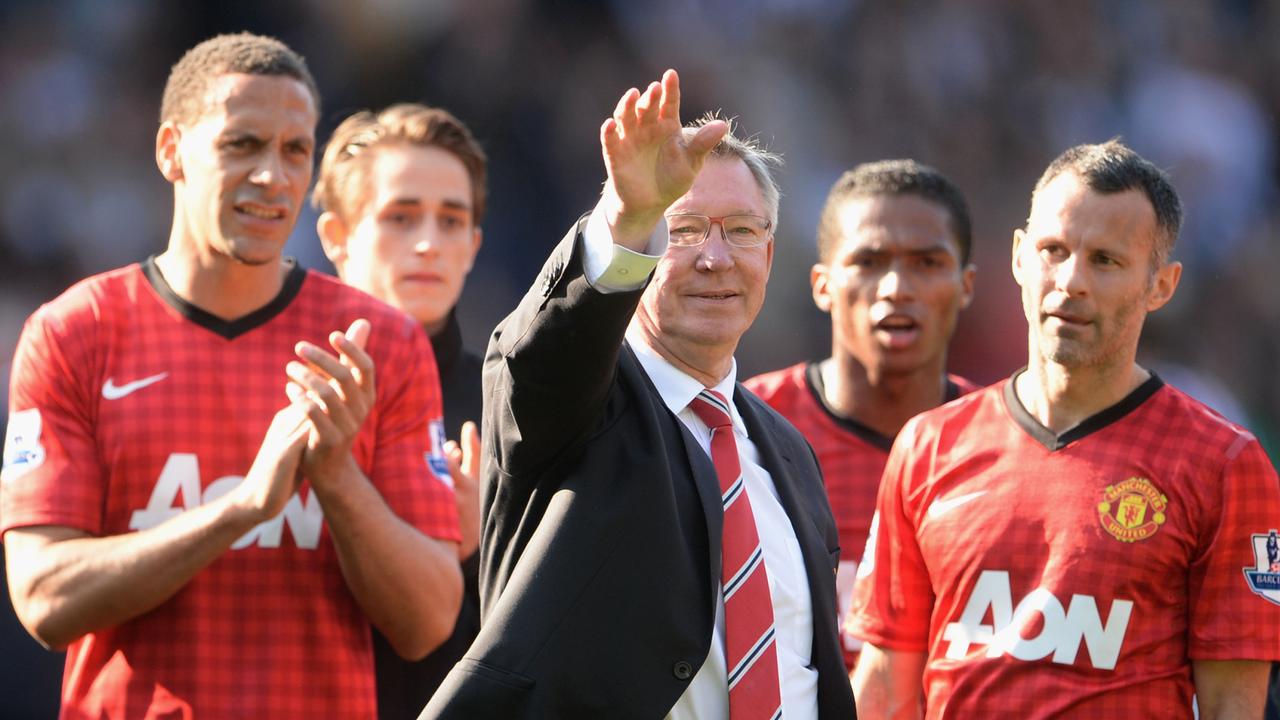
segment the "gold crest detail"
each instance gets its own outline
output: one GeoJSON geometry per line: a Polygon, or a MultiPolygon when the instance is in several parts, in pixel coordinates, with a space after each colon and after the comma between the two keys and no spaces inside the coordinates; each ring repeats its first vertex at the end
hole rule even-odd
{"type": "Polygon", "coordinates": [[[1116,539],[1130,543],[1144,540],[1154,535],[1165,521],[1168,499],[1146,478],[1132,477],[1105,488],[1098,509],[1102,527],[1116,539]]]}

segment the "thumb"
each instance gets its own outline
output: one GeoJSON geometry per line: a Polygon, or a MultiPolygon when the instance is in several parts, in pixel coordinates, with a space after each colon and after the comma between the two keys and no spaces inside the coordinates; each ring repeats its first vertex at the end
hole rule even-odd
{"type": "Polygon", "coordinates": [[[686,147],[691,155],[700,159],[712,150],[726,135],[729,129],[728,124],[722,120],[713,120],[698,128],[686,141],[686,147]]]}
{"type": "Polygon", "coordinates": [[[479,434],[476,424],[471,421],[466,421],[462,427],[461,433],[462,447],[462,470],[472,479],[479,478],[480,452],[481,448],[479,434]]]}

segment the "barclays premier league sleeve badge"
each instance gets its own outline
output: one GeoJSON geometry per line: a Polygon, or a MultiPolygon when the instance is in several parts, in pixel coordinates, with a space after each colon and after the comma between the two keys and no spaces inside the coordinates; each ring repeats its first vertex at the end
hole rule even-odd
{"type": "Polygon", "coordinates": [[[1243,568],[1244,575],[1252,591],[1271,602],[1280,605],[1280,539],[1275,528],[1266,534],[1253,534],[1251,540],[1253,553],[1256,561],[1256,567],[1243,568]]]}
{"type": "Polygon", "coordinates": [[[452,489],[454,486],[452,477],[449,472],[448,464],[444,452],[444,447],[446,440],[443,419],[434,419],[429,424],[429,429],[431,445],[425,459],[432,474],[443,483],[452,489]]]}
{"type": "Polygon", "coordinates": [[[10,414],[3,455],[3,468],[0,472],[0,481],[11,482],[41,466],[45,460],[46,452],[41,442],[42,420],[39,409],[33,408],[15,412],[10,414]]]}

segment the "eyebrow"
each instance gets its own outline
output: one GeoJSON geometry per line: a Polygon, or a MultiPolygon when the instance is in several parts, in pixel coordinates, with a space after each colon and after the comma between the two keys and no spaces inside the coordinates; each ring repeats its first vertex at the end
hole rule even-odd
{"type": "MultiPolygon", "coordinates": [[[[425,204],[421,198],[413,197],[400,197],[392,199],[385,204],[388,206],[420,206],[425,204]]],[[[464,211],[470,211],[470,207],[467,203],[456,200],[447,199],[441,202],[442,207],[449,209],[464,211]]]]}

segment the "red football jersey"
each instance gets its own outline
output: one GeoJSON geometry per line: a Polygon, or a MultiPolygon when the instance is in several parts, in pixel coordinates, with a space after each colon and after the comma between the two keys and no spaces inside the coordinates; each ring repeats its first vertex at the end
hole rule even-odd
{"type": "MultiPolygon", "coordinates": [[[[818,459],[830,503],[839,533],[841,556],[837,578],[838,606],[842,616],[849,610],[858,561],[862,558],[874,511],[878,486],[893,440],[854,420],[833,414],[823,399],[823,384],[819,363],[803,363],[750,378],[743,384],[795,425],[811,444],[818,459]]],[[[978,388],[972,382],[949,374],[946,399],[951,400],[978,388]]],[[[850,633],[843,632],[843,642],[846,665],[851,670],[862,642],[850,633]]]]}
{"type": "MultiPolygon", "coordinates": [[[[327,335],[364,316],[373,324],[367,348],[376,365],[376,401],[352,450],[357,462],[398,516],[430,536],[456,542],[460,538],[451,490],[440,480],[442,427],[437,374],[428,339],[410,318],[334,279],[294,267],[279,297],[262,310],[234,322],[223,321],[179,299],[149,261],[84,280],[31,316],[19,343],[11,378],[11,410],[0,493],[0,531],[35,525],[71,526],[102,537],[150,528],[229,491],[249,469],[273,415],[287,404],[285,367],[300,339],[328,348],[327,335]]],[[[85,636],[68,648],[62,699],[62,717],[206,717],[210,718],[375,717],[375,696],[369,623],[345,585],[320,504],[304,481],[281,515],[249,532],[161,606],[121,625],[85,636]]]]}
{"type": "Polygon", "coordinates": [[[1280,574],[1268,571],[1266,542],[1280,521],[1280,481],[1255,437],[1154,376],[1119,403],[1058,436],[1040,424],[1021,406],[1009,380],[911,420],[898,437],[887,465],[877,505],[877,525],[860,571],[848,628],[868,642],[890,649],[927,652],[924,686],[929,718],[1192,718],[1191,659],[1280,659],[1280,574]]]}

